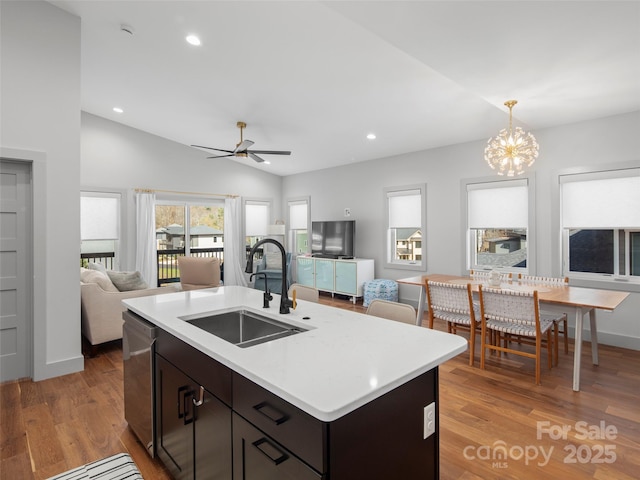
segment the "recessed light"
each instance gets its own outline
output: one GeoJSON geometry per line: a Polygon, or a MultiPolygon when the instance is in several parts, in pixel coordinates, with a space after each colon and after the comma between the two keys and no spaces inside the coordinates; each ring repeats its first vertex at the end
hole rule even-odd
{"type": "Polygon", "coordinates": [[[271,163],[270,161],[266,160],[264,162],[265,165],[270,165],[271,163]]]}
{"type": "Polygon", "coordinates": [[[372,140],[376,139],[376,135],[373,133],[369,133],[366,138],[370,140],[372,140]]]}
{"type": "Polygon", "coordinates": [[[186,41],[190,44],[196,46],[200,46],[201,44],[201,42],[199,38],[195,35],[189,35],[186,37],[186,41]]]}
{"type": "Polygon", "coordinates": [[[114,107],[113,110],[114,112],[119,113],[123,113],[124,110],[122,108],[118,107],[114,107]]]}

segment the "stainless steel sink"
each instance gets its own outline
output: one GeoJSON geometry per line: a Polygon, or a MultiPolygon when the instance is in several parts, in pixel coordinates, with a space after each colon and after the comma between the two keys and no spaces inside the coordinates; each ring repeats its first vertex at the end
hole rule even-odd
{"type": "Polygon", "coordinates": [[[191,317],[182,319],[199,328],[239,347],[244,348],[307,331],[306,329],[284,323],[243,309],[217,314],[208,314],[195,318],[191,317]]]}

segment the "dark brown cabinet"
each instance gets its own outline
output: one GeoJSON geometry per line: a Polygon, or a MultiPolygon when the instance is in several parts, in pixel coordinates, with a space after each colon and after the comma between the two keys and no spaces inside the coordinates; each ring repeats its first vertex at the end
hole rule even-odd
{"type": "Polygon", "coordinates": [[[302,461],[286,448],[239,416],[234,413],[233,420],[234,480],[316,480],[324,478],[302,461]]]}
{"type": "MultiPolygon", "coordinates": [[[[406,479],[435,480],[439,477],[438,415],[435,411],[435,433],[424,439],[424,407],[437,400],[438,372],[436,368],[415,378],[332,422],[322,422],[237,373],[233,375],[234,480],[244,480],[290,478],[286,476],[261,476],[257,465],[267,470],[267,456],[281,459],[294,457],[308,466],[309,471],[300,470],[308,475],[317,475],[303,478],[327,478],[333,480],[351,480],[360,478],[370,480],[406,479]],[[243,428],[240,438],[236,435],[237,416],[242,416],[255,430],[251,435],[243,428]],[[253,442],[263,442],[260,446],[271,453],[260,456],[260,449],[252,448],[253,442]]],[[[276,465],[271,465],[268,472],[277,472],[276,465]]]]}
{"type": "Polygon", "coordinates": [[[162,357],[157,354],[156,365],[158,391],[157,402],[157,453],[176,480],[231,480],[231,410],[207,390],[162,357]]]}
{"type": "Polygon", "coordinates": [[[160,329],[156,343],[156,442],[158,455],[177,480],[351,480],[359,478],[370,480],[387,480],[393,478],[429,480],[439,478],[438,408],[438,371],[437,367],[407,382],[331,422],[323,422],[166,332],[160,329]],[[434,419],[434,434],[424,439],[424,408],[433,402],[435,406],[434,419]]]}
{"type": "Polygon", "coordinates": [[[177,480],[232,480],[231,409],[231,371],[206,355],[160,329],[156,342],[155,368],[156,382],[156,453],[177,480]]]}

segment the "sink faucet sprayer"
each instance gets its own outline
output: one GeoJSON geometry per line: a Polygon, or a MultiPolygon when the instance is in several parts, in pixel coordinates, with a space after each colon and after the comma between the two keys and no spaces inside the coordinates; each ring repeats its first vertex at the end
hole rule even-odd
{"type": "Polygon", "coordinates": [[[290,314],[290,306],[293,306],[293,302],[288,298],[286,271],[286,254],[284,248],[280,242],[270,238],[266,238],[257,242],[250,250],[245,272],[251,274],[253,273],[253,257],[258,247],[266,243],[270,243],[276,246],[280,250],[282,261],[282,275],[281,298],[279,310],[280,314],[290,314]]]}

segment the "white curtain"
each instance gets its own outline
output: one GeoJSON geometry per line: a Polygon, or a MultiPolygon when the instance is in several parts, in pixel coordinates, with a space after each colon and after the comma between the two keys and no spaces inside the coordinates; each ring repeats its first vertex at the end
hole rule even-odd
{"type": "Polygon", "coordinates": [[[136,194],[136,270],[140,272],[142,276],[149,286],[153,287],[157,286],[157,269],[156,246],[155,223],[155,193],[145,193],[136,194]]]}
{"type": "Polygon", "coordinates": [[[225,202],[224,217],[224,285],[231,285],[248,286],[244,272],[246,261],[246,257],[244,251],[241,247],[244,243],[241,230],[241,211],[239,207],[240,202],[238,198],[226,198],[225,202]]]}

